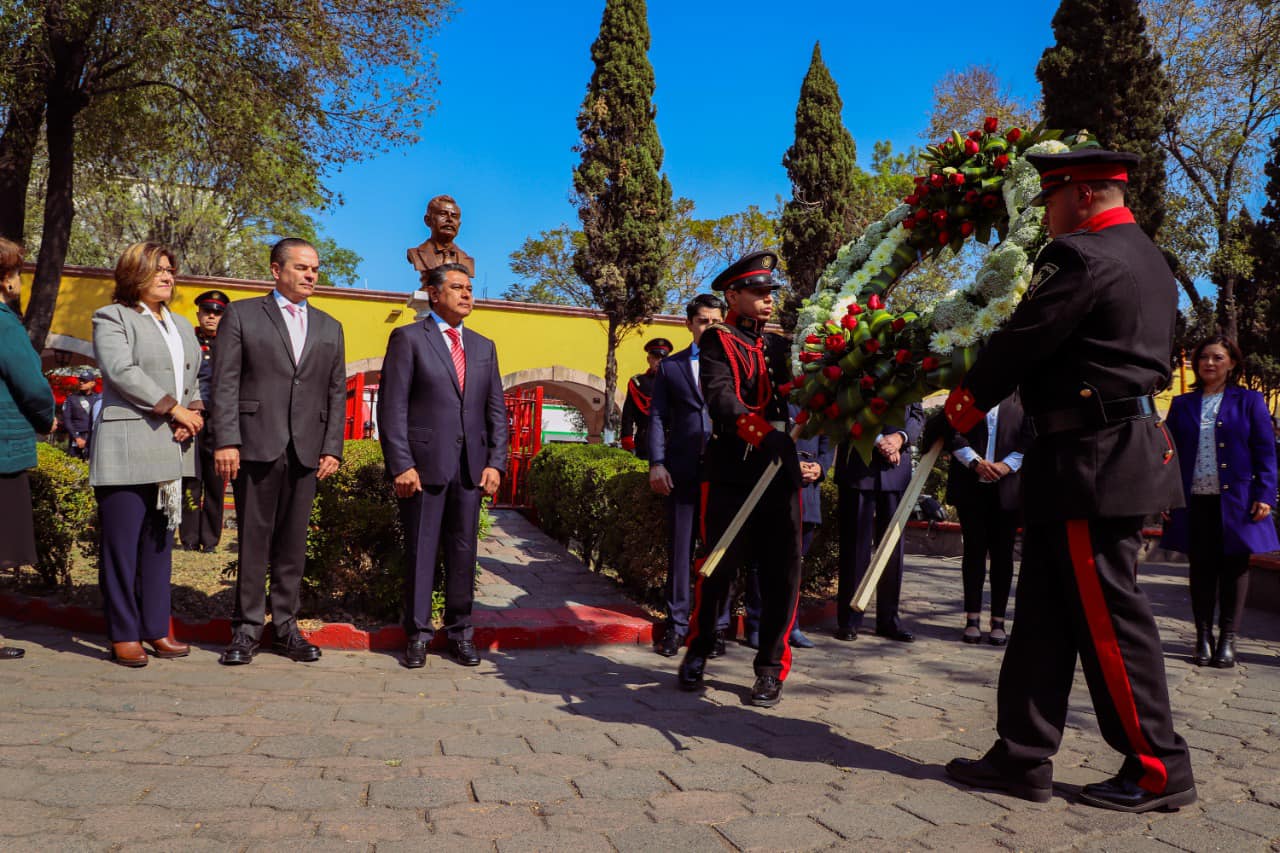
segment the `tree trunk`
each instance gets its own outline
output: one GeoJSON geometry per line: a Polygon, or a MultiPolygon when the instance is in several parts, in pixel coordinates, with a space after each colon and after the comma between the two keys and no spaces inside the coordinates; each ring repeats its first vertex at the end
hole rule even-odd
{"type": "Polygon", "coordinates": [[[32,166],[47,96],[47,65],[37,61],[38,56],[29,40],[18,47],[15,58],[18,76],[14,83],[14,101],[10,106],[4,129],[0,136],[0,199],[6,199],[0,207],[0,236],[19,242],[23,240],[25,232],[26,200],[32,166]]]}
{"type": "Polygon", "coordinates": [[[620,427],[620,413],[615,411],[615,401],[618,373],[616,351],[619,341],[619,324],[614,318],[610,317],[607,333],[607,346],[605,372],[605,416],[604,427],[606,443],[617,438],[617,434],[620,427]]]}
{"type": "Polygon", "coordinates": [[[1236,301],[1236,286],[1240,277],[1234,273],[1226,273],[1219,284],[1218,317],[1220,332],[1234,341],[1238,339],[1239,321],[1239,307],[1236,301]]]}

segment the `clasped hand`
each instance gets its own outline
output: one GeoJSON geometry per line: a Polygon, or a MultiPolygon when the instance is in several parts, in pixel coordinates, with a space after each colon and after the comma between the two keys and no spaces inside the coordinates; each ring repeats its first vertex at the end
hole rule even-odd
{"type": "Polygon", "coordinates": [[[879,437],[874,445],[876,449],[889,464],[895,466],[899,464],[901,456],[901,451],[905,443],[905,436],[899,432],[895,433],[879,437]]]}

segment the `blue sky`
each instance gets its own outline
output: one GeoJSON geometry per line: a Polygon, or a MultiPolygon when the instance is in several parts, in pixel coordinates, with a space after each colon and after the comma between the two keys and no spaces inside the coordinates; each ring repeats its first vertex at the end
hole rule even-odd
{"type": "MultiPolygon", "coordinates": [[[[1042,50],[1054,41],[1050,24],[1058,0],[1033,0],[992,6],[927,1],[874,3],[797,0],[787,4],[742,0],[649,0],[658,127],[665,149],[664,167],[676,195],[691,198],[703,217],[725,215],[755,204],[771,210],[776,195],[789,196],[790,186],[780,160],[794,137],[794,109],[815,39],[842,92],[845,123],[858,143],[859,161],[868,165],[874,140],[890,139],[898,150],[917,143],[930,111],[933,86],[945,73],[975,64],[989,64],[1016,96],[1030,100],[1039,95],[1034,71],[1042,50]]],[[[514,279],[507,260],[529,235],[577,219],[568,197],[575,162],[576,114],[591,73],[590,46],[598,31],[603,0],[548,0],[536,3],[465,0],[429,47],[438,57],[439,84],[433,94],[439,105],[423,123],[420,142],[348,166],[327,180],[345,204],[319,216],[326,233],[364,257],[359,274],[371,289],[410,290],[417,282],[403,251],[427,237],[422,217],[428,198],[444,192],[457,198],[464,213],[459,243],[477,259],[476,294],[496,299],[514,279]]]]}

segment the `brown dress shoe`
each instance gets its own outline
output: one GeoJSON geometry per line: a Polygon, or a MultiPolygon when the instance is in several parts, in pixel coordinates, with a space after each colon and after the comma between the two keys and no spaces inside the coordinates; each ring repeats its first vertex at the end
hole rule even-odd
{"type": "Polygon", "coordinates": [[[147,655],[140,642],[135,641],[112,643],[111,660],[119,665],[133,668],[144,667],[148,662],[147,655]]]}
{"type": "Polygon", "coordinates": [[[147,641],[155,656],[162,659],[169,659],[187,656],[190,651],[190,646],[170,636],[147,641]]]}

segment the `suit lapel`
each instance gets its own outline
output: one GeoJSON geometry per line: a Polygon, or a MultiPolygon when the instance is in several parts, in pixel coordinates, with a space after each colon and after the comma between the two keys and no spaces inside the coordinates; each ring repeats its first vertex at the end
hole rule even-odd
{"type": "Polygon", "coordinates": [[[285,352],[291,364],[296,370],[298,363],[294,356],[291,338],[274,295],[270,294],[263,298],[262,306],[269,320],[275,327],[281,338],[285,352]]]}
{"type": "Polygon", "coordinates": [[[457,375],[450,352],[444,337],[433,318],[429,316],[422,321],[422,328],[426,338],[429,349],[433,350],[441,361],[447,374],[450,378],[456,392],[461,396],[463,391],[459,385],[457,375]]]}
{"type": "Polygon", "coordinates": [[[305,337],[302,352],[301,360],[306,360],[314,348],[317,338],[315,316],[309,305],[306,312],[305,337]]]}
{"type": "Polygon", "coordinates": [[[694,398],[700,406],[704,402],[702,393],[698,381],[695,379],[692,368],[692,351],[690,348],[682,358],[679,366],[682,374],[689,385],[694,398]]]}

